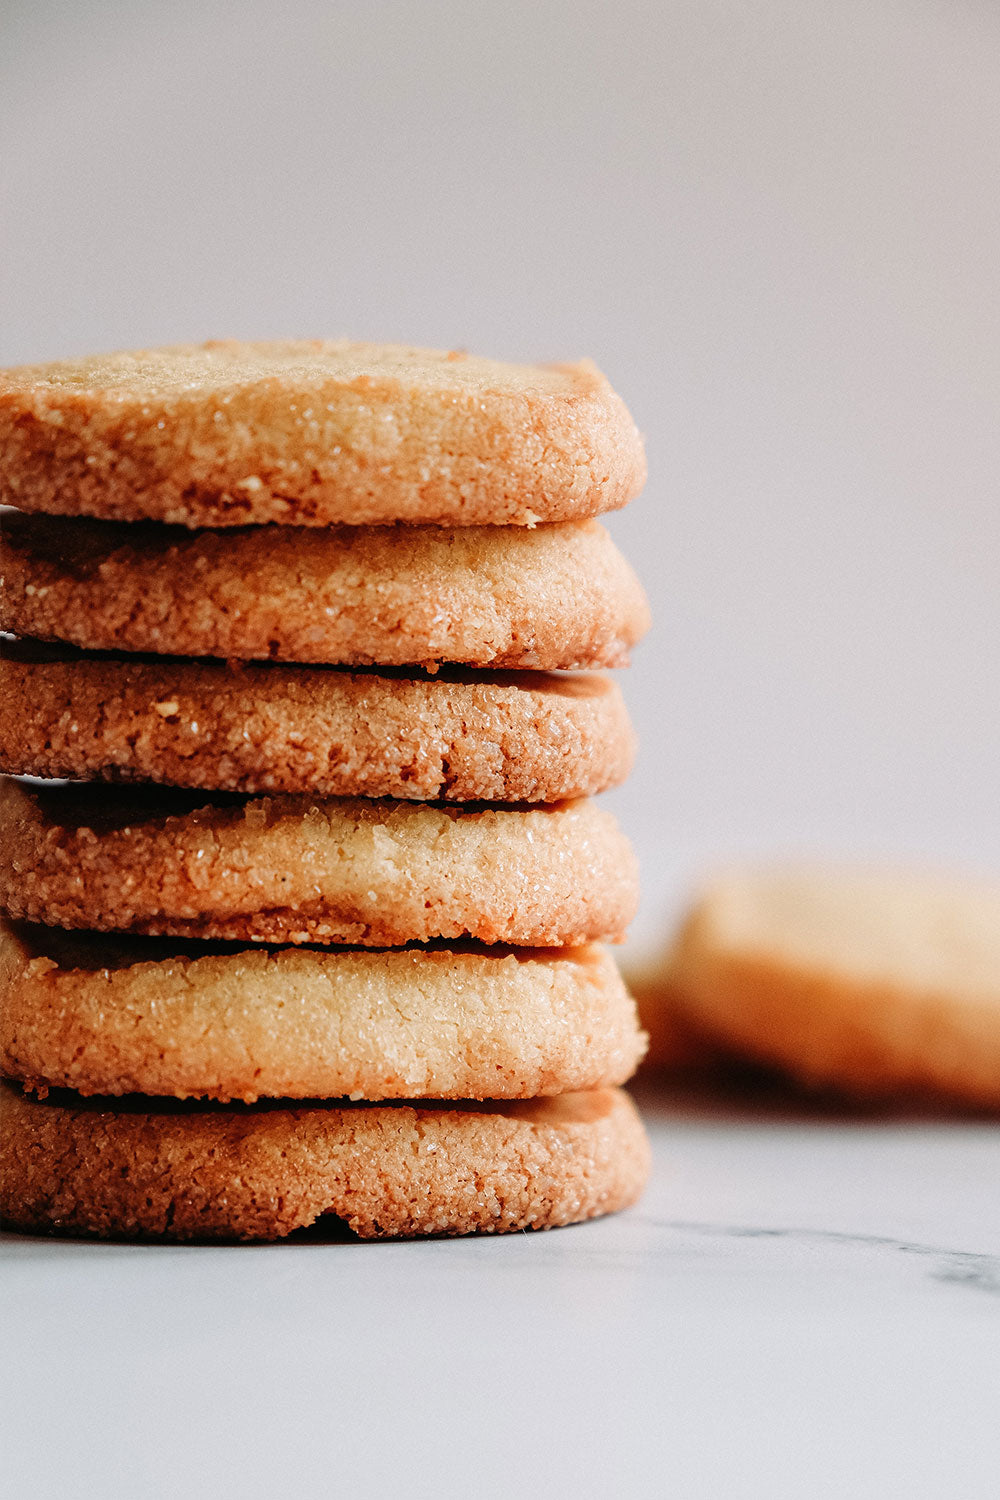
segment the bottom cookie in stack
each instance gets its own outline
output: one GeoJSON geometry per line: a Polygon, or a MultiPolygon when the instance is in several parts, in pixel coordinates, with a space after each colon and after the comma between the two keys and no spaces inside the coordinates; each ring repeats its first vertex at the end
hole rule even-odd
{"type": "Polygon", "coordinates": [[[334,1214],[364,1238],[507,1231],[562,1226],[622,1209],[638,1197],[648,1172],[648,1147],[642,1125],[628,1096],[618,1089],[602,1089],[537,1100],[446,1104],[344,1104],[224,1106],[142,1098],[113,1101],[60,1093],[35,1101],[4,1085],[0,1090],[0,1202],[9,1228],[132,1237],[275,1239],[334,1214]]]}
{"type": "Polygon", "coordinates": [[[0,1094],[0,1210],[7,1228],[130,1236],[277,1238],[332,1213],[364,1237],[501,1231],[556,1226],[612,1212],[635,1200],[649,1170],[644,1129],[620,1084],[632,1074],[645,1046],[633,1004],[608,953],[596,943],[573,949],[507,949],[471,943],[390,949],[282,948],[84,933],[10,923],[0,937],[0,1065],[12,1083],[0,1094]]]}

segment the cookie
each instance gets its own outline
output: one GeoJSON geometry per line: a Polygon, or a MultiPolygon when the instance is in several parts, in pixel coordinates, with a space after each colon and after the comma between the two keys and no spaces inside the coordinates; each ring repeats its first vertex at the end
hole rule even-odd
{"type": "Polygon", "coordinates": [[[0,571],[0,629],[93,649],[363,666],[450,662],[485,667],[564,669],[623,666],[650,621],[645,599],[633,572],[598,522],[566,523],[536,528],[342,527],[315,529],[267,526],[223,532],[30,516],[6,513],[0,571]]]}
{"type": "Polygon", "coordinates": [[[901,872],[804,868],[736,872],[713,883],[697,903],[679,938],[671,963],[671,982],[684,1015],[730,1050],[779,1067],[810,1086],[826,1086],[856,1095],[929,1094],[994,1109],[1000,1106],[1000,885],[901,872]]]}
{"type": "Polygon", "coordinates": [[[148,1094],[252,1101],[257,1098],[528,1098],[621,1083],[631,1075],[645,1050],[633,1003],[607,951],[594,944],[566,951],[457,947],[387,949],[249,948],[87,934],[5,924],[0,932],[0,1073],[26,1082],[74,1089],[83,1094],[148,1094]]]}
{"type": "Polygon", "coordinates": [[[381,947],[439,938],[546,947],[573,946],[593,939],[620,940],[636,909],[638,886],[635,856],[612,816],[589,800],[531,808],[446,806],[360,799],[239,798],[144,786],[110,796],[104,787],[78,783],[41,786],[0,779],[0,907],[16,918],[70,928],[279,943],[342,943],[381,947]]]}
{"type": "Polygon", "coordinates": [[[540,366],[507,364],[459,353],[385,345],[319,340],[263,343],[211,342],[21,367],[0,373],[0,500],[26,510],[215,527],[272,522],[310,526],[408,521],[450,525],[547,522],[583,518],[622,506],[639,492],[646,476],[642,441],[624,404],[593,364],[540,366]]]}
{"type": "Polygon", "coordinates": [[[207,789],[458,801],[549,802],[588,795],[624,780],[634,757],[634,737],[618,687],[601,675],[481,674],[455,669],[438,674],[350,672],[344,669],[266,665],[231,667],[167,658],[116,658],[19,643],[7,646],[0,668],[0,771],[33,776],[156,782],[207,789]]]}
{"type": "Polygon", "coordinates": [[[333,1214],[363,1238],[504,1232],[562,1226],[624,1209],[637,1199],[649,1174],[649,1147],[641,1121],[628,1096],[615,1089],[510,1104],[271,1107],[180,1106],[153,1100],[83,1101],[69,1094],[35,1101],[0,1087],[0,1223],[9,1229],[137,1238],[275,1240],[333,1214]]]}
{"type": "Polygon", "coordinates": [[[727,1061],[718,1044],[711,1042],[696,1029],[678,994],[669,968],[661,962],[650,961],[638,968],[630,965],[624,967],[624,979],[635,1000],[641,1025],[648,1036],[648,1047],[642,1065],[645,1072],[681,1077],[701,1076],[715,1073],[727,1061]]]}

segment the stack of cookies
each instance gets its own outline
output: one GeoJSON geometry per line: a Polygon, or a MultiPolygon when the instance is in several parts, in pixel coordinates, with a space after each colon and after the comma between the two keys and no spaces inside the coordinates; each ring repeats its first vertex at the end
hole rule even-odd
{"type": "Polygon", "coordinates": [[[2,628],[10,633],[0,687],[2,945],[0,949],[0,1065],[3,1071],[0,1207],[8,1227],[141,1236],[276,1238],[329,1213],[365,1237],[511,1230],[577,1222],[633,1202],[647,1174],[647,1140],[622,1089],[644,1051],[634,1005],[601,941],[620,939],[638,898],[633,855],[611,816],[588,799],[628,774],[634,739],[616,684],[593,669],[622,666],[648,620],[640,586],[594,515],[631,500],[645,478],[641,442],[624,405],[593,366],[517,367],[458,354],[339,342],[188,346],[8,371],[0,380],[0,496],[5,504],[2,628]]]}

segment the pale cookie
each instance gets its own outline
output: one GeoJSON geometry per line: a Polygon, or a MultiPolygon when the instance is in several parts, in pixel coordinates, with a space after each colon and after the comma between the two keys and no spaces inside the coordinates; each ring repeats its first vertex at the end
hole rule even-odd
{"type": "Polygon", "coordinates": [[[504,1232],[562,1226],[624,1209],[639,1197],[649,1172],[650,1148],[640,1119],[628,1096],[614,1089],[518,1103],[432,1107],[416,1105],[277,1107],[179,1106],[152,1100],[82,1101],[69,1094],[34,1101],[3,1085],[0,1089],[0,1222],[9,1229],[137,1238],[274,1240],[333,1214],[363,1238],[504,1232]]]}
{"type": "Polygon", "coordinates": [[[1000,1107],[1000,885],[899,872],[808,868],[736,872],[711,884],[689,917],[673,955],[670,979],[684,1015],[731,1050],[780,1067],[810,1085],[832,1087],[860,1095],[925,1092],[991,1108],[1000,1107]]]}
{"type": "Polygon", "coordinates": [[[216,790],[398,797],[407,800],[548,802],[588,795],[624,780],[634,758],[634,736],[617,684],[598,675],[561,676],[527,673],[474,673],[455,668],[433,676],[267,665],[231,667],[182,660],[104,657],[18,643],[7,646],[0,668],[0,770],[23,775],[163,783],[216,790]]]}
{"type": "Polygon", "coordinates": [[[341,943],[386,946],[439,938],[546,947],[571,946],[594,939],[620,940],[638,902],[635,856],[612,815],[588,800],[545,807],[460,807],[361,799],[265,798],[247,800],[153,787],[110,793],[105,787],[78,783],[43,787],[0,778],[0,907],[16,918],[63,927],[248,941],[341,943]]]}
{"type": "Polygon", "coordinates": [[[0,566],[0,627],[16,634],[73,643],[79,647],[165,654],[355,665],[458,664],[550,670],[623,666],[650,622],[644,595],[630,567],[597,521],[535,528],[339,527],[324,530],[268,526],[221,532],[29,516],[6,512],[0,566]]]}
{"type": "Polygon", "coordinates": [[[509,523],[524,525],[591,516],[623,505],[639,492],[646,476],[641,437],[623,403],[594,365],[518,366],[462,354],[397,346],[321,340],[263,343],[218,342],[100,356],[0,371],[0,499],[23,509],[124,520],[152,519],[192,526],[226,526],[275,521],[295,525],[362,524],[401,520],[453,525],[509,523]]]}
{"type": "Polygon", "coordinates": [[[607,951],[596,945],[554,951],[498,948],[319,949],[302,947],[264,950],[89,934],[5,924],[0,928],[0,1073],[32,1084],[74,1088],[82,1094],[140,1094],[223,1099],[290,1098],[527,1098],[622,1083],[633,1073],[646,1047],[632,1001],[607,951]]]}

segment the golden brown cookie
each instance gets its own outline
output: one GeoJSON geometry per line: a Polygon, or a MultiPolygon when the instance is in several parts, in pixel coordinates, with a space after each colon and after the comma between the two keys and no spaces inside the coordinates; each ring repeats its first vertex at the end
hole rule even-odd
{"type": "Polygon", "coordinates": [[[831,1087],[859,1095],[924,1093],[991,1108],[1000,1107],[1000,884],[915,874],[832,867],[736,871],[711,883],[686,921],[671,961],[671,984],[684,1015],[731,1050],[779,1066],[809,1085],[831,1087]]]}
{"type": "Polygon", "coordinates": [[[453,525],[510,523],[524,525],[591,516],[623,505],[640,491],[646,474],[641,438],[623,403],[594,365],[517,366],[462,354],[397,346],[319,340],[263,343],[220,342],[114,354],[12,369],[0,374],[0,500],[23,509],[130,521],[151,519],[191,526],[227,526],[276,521],[295,525],[362,524],[401,520],[453,525]]]}
{"type": "Polygon", "coordinates": [[[439,938],[550,947],[569,946],[595,939],[620,940],[638,902],[637,869],[631,848],[611,814],[588,800],[540,807],[460,807],[361,799],[241,798],[149,786],[112,793],[102,786],[74,783],[49,786],[0,779],[0,907],[14,917],[61,927],[247,941],[343,943],[388,946],[439,938]]]}
{"type": "Polygon", "coordinates": [[[274,1240],[325,1215],[336,1215],[362,1238],[504,1232],[560,1226],[620,1210],[637,1200],[649,1172],[649,1147],[641,1121],[627,1094],[611,1089],[511,1104],[272,1107],[180,1106],[153,1100],[83,1101],[69,1094],[35,1101],[0,1086],[0,1223],[10,1229],[138,1238],[274,1240]]]}
{"type": "Polygon", "coordinates": [[[600,675],[481,674],[455,669],[432,675],[270,665],[232,667],[174,659],[115,658],[20,643],[7,646],[0,668],[0,771],[33,776],[155,782],[215,790],[399,797],[405,800],[549,802],[588,795],[624,780],[633,761],[634,737],[617,685],[600,675]]]}
{"type": "Polygon", "coordinates": [[[270,526],[218,532],[5,513],[0,568],[0,629],[92,649],[362,666],[449,662],[485,667],[560,669],[625,666],[630,648],[648,628],[648,611],[639,582],[603,527],[593,521],[537,527],[341,527],[314,529],[270,526]]]}
{"type": "Polygon", "coordinates": [[[633,1003],[607,951],[595,945],[556,951],[491,947],[387,949],[246,948],[88,934],[6,924],[0,928],[0,1073],[23,1081],[109,1095],[135,1093],[252,1101],[257,1098],[528,1098],[621,1083],[631,1075],[646,1048],[633,1003]]]}

